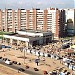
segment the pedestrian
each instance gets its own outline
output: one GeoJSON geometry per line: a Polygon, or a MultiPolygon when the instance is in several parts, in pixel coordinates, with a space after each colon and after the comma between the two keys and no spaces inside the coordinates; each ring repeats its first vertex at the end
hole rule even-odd
{"type": "Polygon", "coordinates": [[[5,57],[5,54],[4,55],[5,57]]]}
{"type": "Polygon", "coordinates": [[[18,72],[19,74],[19,70],[18,68],[18,72]]]}
{"type": "Polygon", "coordinates": [[[69,73],[68,71],[66,75],[70,75],[70,71],[69,73]]]}
{"type": "Polygon", "coordinates": [[[36,62],[36,63],[38,67],[38,62],[36,62]]]}
{"type": "Polygon", "coordinates": [[[64,70],[65,75],[67,75],[67,70],[64,70]]]}
{"type": "Polygon", "coordinates": [[[68,61],[67,66],[69,68],[70,63],[68,61]]]}

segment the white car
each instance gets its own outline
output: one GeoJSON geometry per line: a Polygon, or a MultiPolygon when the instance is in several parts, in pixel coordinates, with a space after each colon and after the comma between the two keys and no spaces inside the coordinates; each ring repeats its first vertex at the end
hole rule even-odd
{"type": "Polygon", "coordinates": [[[6,64],[11,65],[13,63],[11,61],[7,60],[5,62],[6,64]]]}

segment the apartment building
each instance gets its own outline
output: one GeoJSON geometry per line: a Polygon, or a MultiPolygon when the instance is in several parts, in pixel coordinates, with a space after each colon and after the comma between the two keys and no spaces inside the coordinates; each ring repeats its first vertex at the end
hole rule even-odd
{"type": "Polygon", "coordinates": [[[0,30],[2,30],[2,12],[0,8],[0,30]]]}
{"type": "Polygon", "coordinates": [[[75,9],[65,9],[66,22],[67,26],[67,34],[70,35],[75,35],[75,9]]]}
{"type": "Polygon", "coordinates": [[[44,11],[39,9],[37,11],[37,30],[43,30],[43,23],[44,11]]]}
{"type": "Polygon", "coordinates": [[[59,36],[59,25],[60,27],[59,22],[59,14],[60,16],[59,12],[60,13],[58,9],[56,8],[48,8],[44,10],[37,9],[33,9],[29,10],[21,9],[16,10],[10,9],[0,10],[0,28],[1,26],[0,30],[5,31],[12,32],[16,32],[17,30],[24,29],[40,30],[45,31],[52,31],[52,33],[53,33],[55,38],[58,38],[59,36]]]}
{"type": "Polygon", "coordinates": [[[65,24],[66,22],[65,11],[64,9],[60,9],[59,18],[59,36],[64,37],[66,36],[65,28],[66,30],[65,24]]]}
{"type": "Polygon", "coordinates": [[[57,38],[58,36],[59,38],[59,10],[57,9],[48,8],[44,10],[37,10],[37,30],[49,31],[53,31],[51,32],[55,35],[53,36],[57,38]]]}
{"type": "Polygon", "coordinates": [[[14,18],[13,23],[14,24],[13,27],[12,32],[17,32],[15,31],[19,30],[18,23],[19,25],[19,21],[18,10],[13,10],[13,15],[14,13],[13,20],[14,18]]]}
{"type": "Polygon", "coordinates": [[[14,10],[11,9],[6,9],[2,11],[1,9],[0,13],[1,13],[1,16],[0,15],[1,23],[0,24],[1,27],[0,28],[1,28],[0,30],[2,30],[2,31],[8,31],[8,32],[16,32],[14,31],[14,27],[15,27],[15,22],[14,22],[14,18],[16,17],[14,13],[14,10]],[[15,16],[15,17],[14,17],[15,16]]]}

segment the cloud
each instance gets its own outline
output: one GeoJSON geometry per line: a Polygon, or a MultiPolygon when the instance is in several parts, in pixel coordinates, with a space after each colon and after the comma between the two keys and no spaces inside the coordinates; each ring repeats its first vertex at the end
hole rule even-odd
{"type": "Polygon", "coordinates": [[[43,3],[41,2],[37,2],[38,5],[41,5],[43,3]]]}
{"type": "Polygon", "coordinates": [[[0,3],[0,7],[1,9],[8,8],[16,9],[20,8],[31,9],[33,7],[34,8],[39,7],[40,9],[44,9],[50,7],[64,8],[68,8],[66,7],[70,8],[73,8],[75,4],[74,5],[75,0],[2,0],[0,3]]]}
{"type": "Polygon", "coordinates": [[[57,2],[56,4],[62,5],[66,4],[63,2],[57,2]]]}
{"type": "Polygon", "coordinates": [[[25,2],[19,1],[18,4],[21,5],[25,2]]]}

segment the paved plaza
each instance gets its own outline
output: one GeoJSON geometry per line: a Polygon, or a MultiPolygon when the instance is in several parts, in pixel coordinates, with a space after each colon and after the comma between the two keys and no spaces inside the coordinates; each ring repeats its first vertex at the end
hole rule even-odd
{"type": "MultiPolygon", "coordinates": [[[[11,60],[12,61],[16,61],[21,63],[21,67],[22,65],[23,67],[27,65],[32,69],[34,68],[38,68],[39,69],[39,73],[42,75],[43,73],[43,71],[52,72],[54,70],[59,71],[60,67],[61,68],[64,70],[62,71],[66,70],[70,72],[71,74],[72,72],[72,70],[68,69],[66,65],[65,67],[64,63],[63,65],[60,60],[54,59],[49,57],[45,57],[41,56],[39,57],[35,55],[28,53],[25,51],[25,54],[24,51],[19,48],[22,47],[20,48],[24,47],[21,45],[19,46],[11,45],[11,48],[2,48],[0,51],[0,57],[7,58],[11,60]],[[38,67],[37,64],[36,66],[35,59],[39,58],[40,60],[39,65],[38,63],[38,67]],[[24,58],[25,55],[25,60],[24,58]]],[[[58,43],[55,43],[54,47],[52,44],[47,45],[42,47],[39,51],[46,53],[48,53],[50,51],[51,53],[52,50],[50,49],[53,49],[53,53],[54,52],[59,55],[60,53],[60,57],[61,56],[65,55],[65,52],[63,51],[60,52],[58,49],[58,51],[55,49],[60,48],[58,47],[62,44],[58,43]]],[[[4,43],[2,44],[8,45],[8,43],[4,43]]],[[[35,48],[34,50],[36,50],[35,48]]]]}

